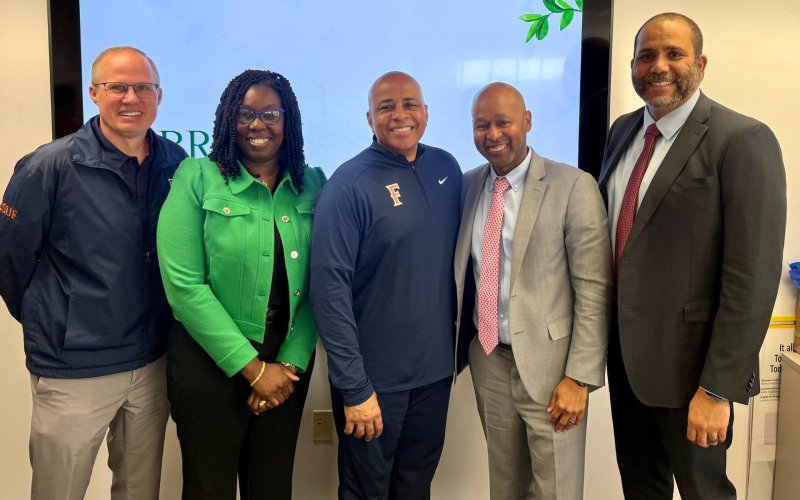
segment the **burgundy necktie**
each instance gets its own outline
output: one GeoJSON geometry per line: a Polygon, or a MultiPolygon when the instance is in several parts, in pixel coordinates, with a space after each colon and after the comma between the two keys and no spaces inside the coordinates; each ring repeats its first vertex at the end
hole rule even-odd
{"type": "Polygon", "coordinates": [[[646,129],[644,147],[634,166],[627,185],[622,202],[616,227],[615,254],[615,274],[618,270],[620,258],[624,249],[633,226],[641,182],[654,152],[655,141],[661,134],[654,122],[646,129]]]}
{"type": "Polygon", "coordinates": [[[504,195],[511,185],[505,177],[497,177],[493,184],[493,195],[484,230],[482,248],[478,298],[478,338],[487,356],[498,346],[498,305],[500,244],[502,232],[504,209],[504,195]]]}

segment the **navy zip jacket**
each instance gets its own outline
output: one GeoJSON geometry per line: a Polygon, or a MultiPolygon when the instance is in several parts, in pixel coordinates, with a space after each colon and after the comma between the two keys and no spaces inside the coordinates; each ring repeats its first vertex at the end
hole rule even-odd
{"type": "Polygon", "coordinates": [[[394,154],[373,140],[372,145],[339,167],[323,189],[316,208],[312,242],[310,291],[311,305],[327,355],[331,383],[343,394],[345,406],[354,406],[367,400],[373,392],[396,392],[424,386],[450,376],[454,371],[454,327],[455,305],[453,258],[459,223],[459,209],[462,172],[453,156],[443,150],[419,144],[415,163],[410,163],[401,155],[394,154]]]}
{"type": "Polygon", "coordinates": [[[32,374],[52,378],[87,378],[137,369],[159,358],[165,351],[167,326],[171,315],[165,298],[155,257],[155,233],[158,213],[168,192],[173,173],[186,154],[179,146],[148,131],[150,154],[140,170],[136,158],[127,157],[103,137],[96,116],[75,133],[42,146],[18,162],[4,195],[0,217],[0,292],[12,315],[22,323],[27,367],[32,374]]]}

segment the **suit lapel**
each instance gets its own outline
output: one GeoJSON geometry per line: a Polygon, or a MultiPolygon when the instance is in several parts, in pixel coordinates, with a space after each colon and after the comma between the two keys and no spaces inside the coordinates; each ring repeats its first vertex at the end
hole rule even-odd
{"type": "Polygon", "coordinates": [[[607,161],[603,164],[598,181],[601,191],[605,193],[608,177],[617,165],[621,157],[625,152],[633,139],[635,134],[641,127],[643,120],[643,112],[634,114],[634,118],[630,120],[627,124],[622,124],[621,138],[613,145],[609,145],[614,148],[607,161]]]}
{"type": "Polygon", "coordinates": [[[461,290],[464,284],[465,272],[471,253],[472,229],[474,222],[477,205],[484,185],[489,172],[489,164],[479,167],[479,172],[474,176],[465,176],[465,179],[462,214],[456,247],[454,263],[456,282],[458,289],[461,290]]]}
{"type": "Polygon", "coordinates": [[[511,275],[510,290],[513,291],[515,282],[520,270],[525,253],[530,242],[530,238],[541,207],[546,189],[546,182],[541,181],[545,176],[544,161],[534,150],[524,185],[524,190],[518,214],[512,243],[511,262],[511,275]]]}
{"type": "Polygon", "coordinates": [[[710,105],[708,98],[701,94],[700,98],[679,133],[653,178],[636,213],[633,227],[629,236],[627,246],[633,242],[650,220],[665,196],[706,133],[709,127],[705,123],[709,117],[710,105]]]}

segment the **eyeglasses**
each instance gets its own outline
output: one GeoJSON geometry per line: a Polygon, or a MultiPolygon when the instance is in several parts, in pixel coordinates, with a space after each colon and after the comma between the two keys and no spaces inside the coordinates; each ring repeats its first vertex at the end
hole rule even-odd
{"type": "Polygon", "coordinates": [[[93,85],[103,85],[107,96],[114,99],[121,99],[127,94],[130,87],[134,89],[135,94],[142,99],[154,99],[157,95],[158,91],[160,87],[159,84],[146,82],[133,84],[128,84],[120,82],[100,82],[93,85]]]}
{"type": "Polygon", "coordinates": [[[248,108],[239,108],[237,115],[237,122],[244,125],[250,125],[258,116],[264,124],[271,125],[278,123],[284,111],[282,108],[266,109],[262,111],[255,111],[248,108]]]}

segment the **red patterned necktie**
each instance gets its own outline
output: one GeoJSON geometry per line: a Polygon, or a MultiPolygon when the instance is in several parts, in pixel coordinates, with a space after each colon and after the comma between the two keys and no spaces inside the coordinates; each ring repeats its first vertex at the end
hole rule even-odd
{"type": "Polygon", "coordinates": [[[493,184],[493,195],[484,230],[482,248],[478,298],[478,338],[487,356],[498,346],[498,305],[500,244],[502,232],[504,209],[504,194],[511,186],[505,177],[497,177],[493,184]]]}
{"type": "Polygon", "coordinates": [[[655,141],[661,134],[654,122],[646,129],[644,147],[631,173],[623,198],[616,228],[615,261],[615,273],[617,273],[621,256],[633,226],[641,182],[654,152],[655,141]]]}

